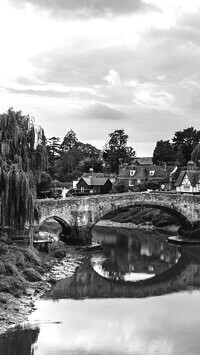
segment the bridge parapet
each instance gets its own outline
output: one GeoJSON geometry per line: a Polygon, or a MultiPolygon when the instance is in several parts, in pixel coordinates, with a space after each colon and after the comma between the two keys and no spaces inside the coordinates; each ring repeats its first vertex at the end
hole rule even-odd
{"type": "Polygon", "coordinates": [[[80,229],[90,228],[111,211],[118,211],[127,207],[133,206],[150,207],[161,209],[179,219],[180,223],[184,228],[188,228],[192,223],[200,220],[200,196],[186,195],[167,193],[124,193],[120,194],[97,195],[78,197],[69,197],[65,199],[48,199],[38,200],[37,204],[39,211],[39,218],[38,223],[41,224],[48,218],[53,217],[58,217],[64,224],[68,225],[73,229],[75,225],[80,229]]]}

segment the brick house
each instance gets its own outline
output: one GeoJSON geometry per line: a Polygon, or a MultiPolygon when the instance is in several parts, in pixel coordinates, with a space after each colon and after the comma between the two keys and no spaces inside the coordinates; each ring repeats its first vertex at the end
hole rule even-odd
{"type": "Polygon", "coordinates": [[[176,166],[164,167],[152,164],[142,165],[135,165],[122,164],[119,168],[118,183],[122,183],[124,186],[126,191],[133,191],[138,189],[139,187],[147,185],[151,185],[160,189],[167,190],[171,190],[174,186],[175,180],[174,175],[176,171],[176,166]]]}

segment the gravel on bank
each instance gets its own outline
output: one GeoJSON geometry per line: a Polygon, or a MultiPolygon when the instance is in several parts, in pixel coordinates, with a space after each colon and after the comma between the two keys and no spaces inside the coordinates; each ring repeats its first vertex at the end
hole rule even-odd
{"type": "MultiPolygon", "coordinates": [[[[85,256],[84,252],[79,251],[73,247],[65,247],[65,256],[58,259],[54,256],[35,251],[32,253],[37,255],[36,256],[39,266],[35,264],[35,260],[31,262],[31,267],[28,268],[29,272],[28,280],[24,280],[24,271],[21,267],[15,271],[16,265],[13,261],[13,275],[9,276],[0,274],[0,334],[3,333],[10,328],[15,326],[27,320],[30,314],[35,308],[35,304],[38,299],[43,296],[45,292],[49,290],[55,282],[65,277],[72,276],[76,269],[81,263],[85,256]],[[13,290],[11,281],[13,282],[12,278],[15,278],[15,281],[20,280],[24,286],[23,292],[16,293],[16,290],[13,290]],[[4,290],[5,287],[1,286],[1,280],[10,279],[10,290],[4,290]],[[40,273],[37,272],[39,268],[40,273]],[[36,280],[33,280],[35,276],[36,280]]],[[[7,253],[12,258],[12,247],[7,249],[7,253]]],[[[20,252],[23,256],[23,248],[20,248],[20,252]]],[[[2,262],[2,255],[0,255],[0,262],[2,262]]],[[[26,253],[28,251],[24,249],[26,253]]]]}

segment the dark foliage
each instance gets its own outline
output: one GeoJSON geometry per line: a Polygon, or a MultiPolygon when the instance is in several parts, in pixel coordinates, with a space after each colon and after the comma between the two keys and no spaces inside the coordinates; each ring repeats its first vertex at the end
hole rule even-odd
{"type": "Polygon", "coordinates": [[[40,177],[41,171],[46,169],[47,163],[47,156],[45,146],[45,138],[43,130],[39,127],[35,127],[33,121],[29,116],[25,116],[20,112],[16,112],[11,109],[9,109],[7,113],[0,115],[0,226],[10,226],[19,228],[23,228],[26,223],[33,223],[34,201],[36,194],[36,184],[40,177]]]}

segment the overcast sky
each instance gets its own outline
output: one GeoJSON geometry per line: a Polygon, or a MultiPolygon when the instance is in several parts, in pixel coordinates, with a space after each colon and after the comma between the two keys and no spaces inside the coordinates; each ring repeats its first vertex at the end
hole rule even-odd
{"type": "Polygon", "coordinates": [[[0,113],[4,112],[10,107],[35,117],[35,122],[43,127],[47,137],[58,136],[62,138],[71,128],[75,131],[79,140],[90,143],[102,148],[108,139],[108,134],[117,129],[124,129],[129,137],[128,144],[135,148],[138,156],[151,156],[158,139],[172,139],[175,131],[190,127],[200,128],[200,0],[47,0],[0,0],[0,113]]]}

